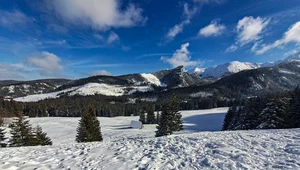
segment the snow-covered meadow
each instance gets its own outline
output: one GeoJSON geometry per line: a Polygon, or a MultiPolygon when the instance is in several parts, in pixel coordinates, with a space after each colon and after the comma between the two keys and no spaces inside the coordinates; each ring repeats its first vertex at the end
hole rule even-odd
{"type": "Polygon", "coordinates": [[[121,169],[204,169],[300,169],[300,129],[284,130],[237,131],[233,132],[220,132],[222,124],[227,108],[216,108],[218,109],[191,111],[182,111],[185,130],[176,134],[166,137],[154,138],[155,130],[156,125],[145,125],[144,129],[129,129],[130,120],[138,120],[138,117],[128,117],[100,118],[103,138],[103,142],[88,143],[78,144],[75,142],[76,130],[79,118],[33,118],[29,121],[34,125],[39,124],[53,141],[54,146],[46,146],[14,148],[0,148],[0,169],[106,169],[110,170],[121,169]]]}

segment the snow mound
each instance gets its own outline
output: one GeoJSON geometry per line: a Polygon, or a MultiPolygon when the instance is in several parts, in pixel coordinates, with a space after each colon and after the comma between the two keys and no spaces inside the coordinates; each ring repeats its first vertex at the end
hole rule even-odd
{"type": "Polygon", "coordinates": [[[142,77],[148,81],[146,82],[148,82],[157,86],[161,86],[161,82],[157,77],[152,74],[147,74],[143,73],[145,74],[141,74],[142,77]]]}

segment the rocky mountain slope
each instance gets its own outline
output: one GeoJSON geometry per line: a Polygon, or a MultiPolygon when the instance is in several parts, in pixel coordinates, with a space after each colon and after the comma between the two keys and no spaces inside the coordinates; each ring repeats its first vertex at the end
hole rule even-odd
{"type": "Polygon", "coordinates": [[[71,80],[63,79],[47,79],[43,80],[25,81],[16,81],[10,80],[4,81],[0,81],[0,96],[7,97],[7,96],[14,97],[24,96],[29,95],[36,94],[47,93],[56,89],[60,86],[67,83],[71,82],[71,80]]]}

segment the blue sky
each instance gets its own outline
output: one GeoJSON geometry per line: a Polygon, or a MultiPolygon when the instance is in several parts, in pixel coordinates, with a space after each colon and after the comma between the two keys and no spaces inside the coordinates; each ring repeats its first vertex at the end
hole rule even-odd
{"type": "Polygon", "coordinates": [[[159,70],[184,65],[187,70],[196,67],[208,67],[234,60],[252,62],[267,62],[281,59],[300,50],[300,0],[180,0],[83,0],[9,0],[0,2],[0,79],[15,79],[22,80],[46,78],[79,78],[94,75],[117,75],[135,73],[153,72],[159,70]]]}

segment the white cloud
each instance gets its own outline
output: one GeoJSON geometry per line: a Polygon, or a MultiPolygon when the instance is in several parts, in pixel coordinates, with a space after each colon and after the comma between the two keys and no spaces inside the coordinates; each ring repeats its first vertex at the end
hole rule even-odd
{"type": "Polygon", "coordinates": [[[233,44],[234,45],[232,45],[226,49],[226,52],[233,52],[237,50],[238,48],[238,46],[237,46],[233,44]]]}
{"type": "Polygon", "coordinates": [[[161,60],[172,65],[173,67],[184,66],[184,67],[189,66],[194,66],[200,63],[197,61],[191,61],[190,51],[186,48],[189,47],[189,43],[187,43],[182,45],[181,44],[181,48],[177,50],[176,51],[171,58],[163,57],[161,57],[161,60]]]}
{"type": "Polygon", "coordinates": [[[45,51],[43,52],[35,53],[33,56],[29,57],[27,61],[28,63],[29,64],[37,68],[40,74],[43,76],[55,77],[58,76],[60,77],[59,72],[63,71],[65,67],[60,64],[61,60],[59,57],[52,53],[50,53],[45,51]]]}
{"type": "Polygon", "coordinates": [[[268,24],[270,20],[264,18],[256,17],[258,18],[249,17],[245,17],[239,21],[236,28],[238,33],[238,40],[236,41],[242,45],[244,45],[250,42],[252,42],[261,39],[261,34],[264,30],[268,24]]]}
{"type": "Polygon", "coordinates": [[[263,18],[259,17],[255,18],[251,16],[248,17],[245,17],[239,21],[236,27],[237,34],[237,39],[235,43],[226,49],[226,52],[231,52],[235,51],[240,47],[246,45],[246,44],[255,42],[255,44],[253,48],[252,49],[257,47],[258,44],[256,42],[262,39],[262,34],[265,30],[270,21],[270,19],[263,18]]]}
{"type": "Polygon", "coordinates": [[[217,21],[212,21],[211,24],[201,29],[200,30],[198,34],[198,36],[203,36],[207,37],[212,36],[217,36],[222,35],[226,28],[225,25],[220,24],[219,25],[217,21]]]}
{"type": "Polygon", "coordinates": [[[169,30],[165,37],[167,42],[173,40],[177,35],[183,31],[184,26],[185,26],[191,23],[190,20],[195,14],[197,10],[197,8],[193,7],[191,10],[186,2],[184,5],[183,13],[184,17],[184,19],[181,23],[177,24],[170,29],[169,30]]]}
{"type": "Polygon", "coordinates": [[[21,12],[19,11],[12,11],[12,12],[0,10],[0,26],[12,28],[15,28],[17,26],[25,26],[33,22],[33,20],[34,19],[30,18],[21,12]]]}
{"type": "Polygon", "coordinates": [[[95,70],[97,71],[87,72],[86,75],[89,76],[94,76],[103,75],[110,76],[113,74],[105,70],[95,70]]]}
{"type": "Polygon", "coordinates": [[[119,36],[114,32],[111,32],[109,35],[108,40],[107,38],[107,43],[111,44],[112,43],[120,40],[119,36]]]}
{"type": "Polygon", "coordinates": [[[256,54],[262,54],[274,48],[277,48],[283,45],[294,42],[295,43],[300,43],[300,21],[298,21],[289,28],[284,34],[282,38],[278,40],[271,44],[265,45],[267,44],[263,44],[260,49],[256,50],[256,54]]]}
{"type": "Polygon", "coordinates": [[[131,3],[123,8],[121,8],[121,0],[52,0],[48,1],[48,5],[51,5],[56,13],[64,20],[71,23],[78,24],[83,24],[91,27],[98,30],[105,30],[111,27],[131,27],[135,26],[139,24],[142,24],[148,19],[142,16],[143,10],[131,3]]]}

